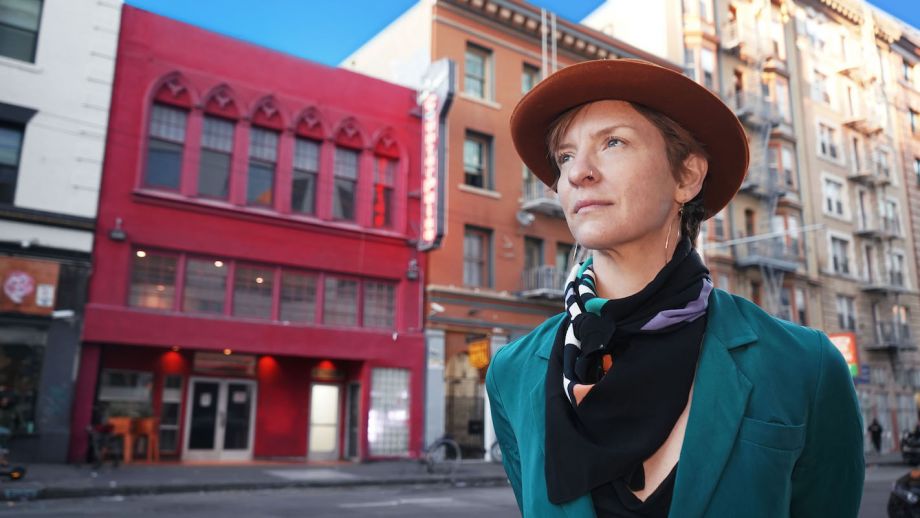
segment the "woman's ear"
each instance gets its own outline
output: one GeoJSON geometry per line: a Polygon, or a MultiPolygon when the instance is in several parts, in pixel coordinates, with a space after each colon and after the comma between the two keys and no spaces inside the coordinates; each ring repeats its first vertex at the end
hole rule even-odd
{"type": "Polygon", "coordinates": [[[708,171],[708,160],[703,156],[696,153],[692,153],[683,161],[683,170],[676,191],[675,196],[677,203],[684,203],[688,202],[697,196],[702,189],[703,184],[708,171]]]}

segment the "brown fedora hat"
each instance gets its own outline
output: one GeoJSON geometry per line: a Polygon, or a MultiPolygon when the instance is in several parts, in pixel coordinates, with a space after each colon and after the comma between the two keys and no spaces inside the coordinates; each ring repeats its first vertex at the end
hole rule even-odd
{"type": "Polygon", "coordinates": [[[546,143],[547,131],[554,120],[568,110],[586,103],[602,100],[620,100],[640,104],[657,111],[670,118],[693,135],[709,154],[709,167],[702,191],[707,218],[711,217],[728,204],[741,185],[749,162],[748,142],[742,125],[731,109],[709,90],[680,73],[646,61],[631,59],[613,59],[581,62],[564,68],[549,76],[528,92],[515,107],[510,120],[511,132],[515,148],[527,167],[545,184],[552,186],[558,174],[548,155],[546,143]]]}

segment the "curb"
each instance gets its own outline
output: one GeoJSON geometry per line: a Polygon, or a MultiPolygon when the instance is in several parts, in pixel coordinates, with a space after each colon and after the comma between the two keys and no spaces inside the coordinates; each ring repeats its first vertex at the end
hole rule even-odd
{"type": "Polygon", "coordinates": [[[28,488],[3,488],[0,494],[0,502],[12,501],[126,496],[249,490],[269,490],[311,488],[324,488],[380,486],[421,485],[449,485],[457,487],[474,486],[484,487],[508,485],[507,477],[501,476],[473,476],[454,478],[447,476],[431,476],[378,479],[291,481],[209,483],[178,485],[137,485],[109,487],[70,488],[60,487],[28,488]]]}

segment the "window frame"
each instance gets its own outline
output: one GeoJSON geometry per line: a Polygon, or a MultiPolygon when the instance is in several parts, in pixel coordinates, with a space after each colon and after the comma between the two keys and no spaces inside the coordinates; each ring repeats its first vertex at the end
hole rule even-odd
{"type": "Polygon", "coordinates": [[[7,128],[19,134],[19,141],[15,159],[15,164],[0,164],[0,168],[8,167],[12,169],[11,196],[9,200],[7,201],[0,198],[0,206],[5,205],[15,205],[16,195],[23,150],[25,142],[26,130],[26,124],[19,123],[5,120],[0,120],[0,128],[7,128]]]}
{"type": "Polygon", "coordinates": [[[290,204],[292,214],[311,216],[317,216],[318,194],[318,186],[322,168],[323,142],[314,138],[295,134],[293,137],[293,146],[291,174],[291,194],[290,204]],[[312,194],[312,199],[309,204],[312,207],[310,211],[301,210],[295,203],[295,182],[298,181],[298,174],[312,176],[312,192],[304,195],[312,194]],[[315,171],[311,171],[298,167],[298,151],[301,142],[316,146],[316,158],[315,171]]]}
{"type": "Polygon", "coordinates": [[[493,64],[493,53],[491,49],[468,41],[465,48],[463,81],[462,90],[463,94],[472,98],[488,101],[494,101],[494,71],[492,70],[493,64]],[[472,80],[481,83],[482,95],[478,95],[468,89],[468,83],[471,79],[468,63],[470,55],[476,56],[482,60],[482,65],[483,73],[481,78],[472,75],[472,80]]]}
{"type": "Polygon", "coordinates": [[[276,205],[278,179],[279,177],[278,170],[281,141],[283,137],[283,132],[277,129],[258,125],[251,125],[248,129],[248,140],[249,144],[247,156],[246,185],[245,205],[249,208],[257,208],[274,209],[276,205]],[[253,178],[253,165],[263,167],[268,170],[270,164],[271,176],[270,199],[267,204],[260,203],[256,203],[253,198],[252,186],[253,178]],[[256,132],[262,132],[274,135],[275,139],[274,154],[274,161],[269,161],[268,159],[254,155],[254,144],[253,140],[256,132]]]}
{"type": "Polygon", "coordinates": [[[38,4],[38,10],[36,20],[36,27],[34,31],[20,28],[0,20],[0,26],[4,26],[17,31],[32,33],[34,36],[32,43],[31,54],[28,60],[24,60],[4,53],[0,53],[0,58],[8,59],[32,64],[36,64],[40,36],[42,32],[43,17],[45,4],[44,0],[36,0],[38,4]]]}
{"type": "MultiPolygon", "coordinates": [[[[362,150],[339,144],[335,144],[334,151],[332,178],[333,182],[332,189],[332,197],[331,216],[334,221],[358,223],[358,204],[361,174],[362,150]],[[349,182],[352,187],[351,196],[352,213],[349,218],[343,215],[338,215],[336,211],[338,197],[337,196],[337,188],[340,182],[349,182]],[[339,152],[348,153],[353,153],[355,157],[354,177],[352,178],[340,174],[339,161],[339,152]]],[[[344,215],[345,208],[341,207],[344,215]]]]}
{"type": "Polygon", "coordinates": [[[180,281],[181,276],[184,272],[182,267],[183,255],[177,252],[164,251],[140,246],[132,247],[131,260],[125,303],[126,307],[137,310],[150,311],[173,312],[178,311],[180,303],[180,297],[184,283],[180,281]],[[133,297],[134,281],[137,259],[148,258],[152,256],[171,258],[175,259],[174,270],[175,268],[172,287],[173,291],[170,302],[170,307],[166,308],[136,305],[132,303],[133,297]],[[138,256],[139,252],[144,252],[144,257],[138,256]]]}
{"type": "Polygon", "coordinates": [[[494,190],[494,175],[492,174],[494,161],[493,136],[467,129],[464,136],[463,159],[463,166],[464,174],[463,185],[470,187],[491,191],[494,190]],[[466,147],[469,142],[477,143],[479,146],[479,170],[478,174],[469,173],[468,164],[466,160],[466,147]],[[481,185],[475,185],[470,182],[470,177],[477,176],[481,178],[481,185]]]}
{"type": "Polygon", "coordinates": [[[218,115],[204,112],[201,123],[200,154],[198,162],[198,176],[196,197],[226,201],[230,199],[230,186],[232,182],[233,158],[235,143],[235,138],[237,129],[235,120],[218,115]],[[228,161],[226,173],[226,194],[223,196],[218,196],[208,193],[203,193],[201,187],[201,181],[203,168],[202,165],[205,150],[211,153],[226,155],[228,161]],[[229,146],[230,150],[219,149],[210,146],[205,143],[205,128],[209,118],[220,122],[229,124],[231,129],[229,146]]]}
{"type": "Polygon", "coordinates": [[[464,232],[463,265],[464,269],[463,282],[464,286],[475,288],[493,288],[493,230],[471,225],[465,225],[464,232]],[[479,237],[481,254],[479,258],[474,258],[468,255],[467,240],[473,233],[479,237]],[[468,262],[474,260],[479,264],[479,268],[480,284],[475,284],[470,282],[466,274],[466,270],[468,262]]]}
{"type": "Polygon", "coordinates": [[[145,157],[142,173],[141,184],[143,188],[179,193],[182,187],[182,183],[187,146],[189,121],[192,114],[192,109],[180,105],[154,100],[150,105],[146,131],[146,138],[144,143],[145,157]],[[150,183],[150,161],[151,143],[154,139],[155,140],[179,147],[179,168],[175,187],[150,183]],[[184,118],[184,125],[182,131],[183,139],[175,140],[159,135],[154,134],[153,129],[154,113],[158,107],[183,113],[184,118]]]}

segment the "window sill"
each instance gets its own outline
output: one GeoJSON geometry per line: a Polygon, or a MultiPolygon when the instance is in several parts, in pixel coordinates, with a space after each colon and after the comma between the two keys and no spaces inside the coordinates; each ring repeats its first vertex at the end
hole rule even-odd
{"type": "Polygon", "coordinates": [[[481,98],[461,92],[457,95],[461,98],[493,109],[499,110],[502,108],[501,104],[495,102],[490,100],[481,98]]]}
{"type": "Polygon", "coordinates": [[[830,218],[834,220],[849,224],[853,224],[852,218],[846,214],[842,215],[834,213],[831,213],[824,211],[822,213],[825,217],[830,218]]]}
{"type": "Polygon", "coordinates": [[[134,195],[146,202],[159,204],[178,205],[181,210],[188,210],[202,212],[219,212],[233,217],[266,219],[298,227],[306,225],[325,228],[336,231],[347,231],[378,236],[382,238],[403,240],[410,239],[410,236],[396,231],[362,226],[356,223],[336,220],[327,220],[298,213],[284,214],[268,208],[236,205],[231,202],[205,198],[187,197],[178,193],[144,188],[140,188],[133,191],[134,195]]]}
{"type": "Polygon", "coordinates": [[[502,198],[501,193],[494,191],[490,190],[467,185],[465,184],[458,184],[458,189],[465,192],[482,196],[498,200],[502,198]]]}
{"type": "Polygon", "coordinates": [[[815,155],[820,159],[826,162],[839,166],[844,167],[845,165],[844,161],[840,158],[835,158],[829,155],[821,154],[819,150],[815,155]]]}
{"type": "Polygon", "coordinates": [[[17,69],[26,72],[37,74],[42,74],[44,71],[43,67],[27,62],[18,60],[4,56],[0,56],[0,66],[17,69]]]}

